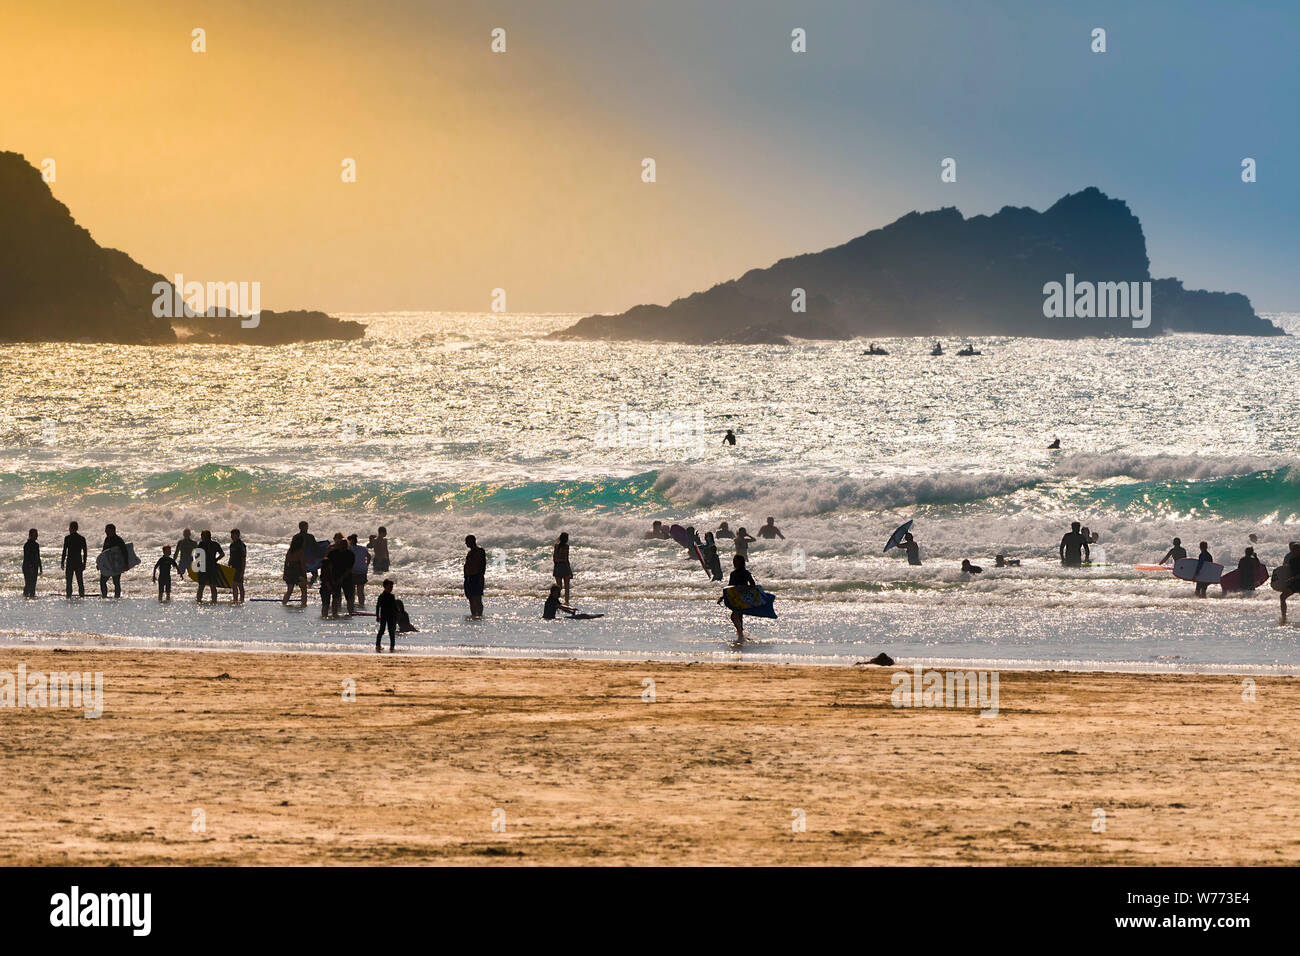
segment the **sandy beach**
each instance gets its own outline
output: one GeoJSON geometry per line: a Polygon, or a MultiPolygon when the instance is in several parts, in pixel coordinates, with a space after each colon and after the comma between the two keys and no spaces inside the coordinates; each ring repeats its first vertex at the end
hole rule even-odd
{"type": "Polygon", "coordinates": [[[891,704],[893,668],[821,668],[769,665],[685,664],[150,651],[0,650],[0,672],[103,672],[103,711],[95,720],[72,708],[0,707],[5,772],[0,778],[0,863],[25,864],[1295,864],[1300,851],[1293,825],[1300,807],[1300,769],[1293,732],[1300,709],[1300,678],[1260,677],[1252,701],[1243,700],[1243,677],[1002,671],[997,717],[957,708],[899,709],[891,704]]]}

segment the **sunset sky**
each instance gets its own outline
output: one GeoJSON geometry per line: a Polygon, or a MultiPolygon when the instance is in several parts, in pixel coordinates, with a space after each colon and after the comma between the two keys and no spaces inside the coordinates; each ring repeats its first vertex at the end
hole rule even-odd
{"type": "Polygon", "coordinates": [[[1300,5],[1292,3],[778,2],[771,0],[501,0],[492,3],[390,0],[80,2],[7,3],[0,15],[0,148],[58,162],[54,193],[101,244],[123,249],[152,270],[202,280],[261,281],[263,306],[344,311],[487,310],[493,288],[505,287],[510,311],[618,311],[642,301],[665,302],[785,256],[832,246],[913,210],[955,205],[968,216],[1015,204],[1044,208],[1063,194],[1092,185],[1127,201],[1144,224],[1154,274],[1178,276],[1193,287],[1246,292],[1259,310],[1300,310],[1298,147],[1300,5]],[[941,184],[938,163],[950,155],[958,162],[958,183],[941,184]],[[1239,163],[1247,155],[1258,161],[1259,182],[1242,184],[1239,163]],[[1107,28],[1109,52],[1092,54],[1089,33],[1107,28]],[[807,29],[808,53],[791,53],[790,30],[807,29]],[[493,27],[507,30],[508,53],[490,52],[493,27]],[[657,161],[658,183],[640,181],[642,157],[657,161]],[[358,183],[340,181],[343,158],[357,159],[358,183]],[[207,53],[191,53],[191,30],[206,29],[207,53]]]}

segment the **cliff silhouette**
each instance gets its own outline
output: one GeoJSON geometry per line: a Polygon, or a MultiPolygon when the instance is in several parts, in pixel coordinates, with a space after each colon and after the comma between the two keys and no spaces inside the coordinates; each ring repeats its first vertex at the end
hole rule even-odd
{"type": "Polygon", "coordinates": [[[67,207],[56,200],[38,170],[17,153],[0,151],[0,302],[0,341],[19,342],[74,341],[133,344],[167,344],[179,341],[242,344],[276,344],[327,339],[355,339],[364,336],[364,326],[319,312],[273,312],[262,309],[257,327],[244,329],[238,316],[210,310],[208,315],[172,318],[154,316],[155,283],[171,281],[144,268],[124,252],[99,246],[84,227],[77,225],[67,207]]]}
{"type": "Polygon", "coordinates": [[[1125,203],[1091,187],[1062,198],[1045,212],[1010,205],[991,216],[964,217],[954,208],[912,213],[839,246],[786,259],[665,305],[639,305],[621,314],[588,316],[555,336],[627,340],[667,340],[688,343],[784,343],[787,337],[819,338],[1006,335],[1064,339],[1092,336],[1152,336],[1175,332],[1281,336],[1284,332],[1256,314],[1246,295],[1188,290],[1176,278],[1152,279],[1141,224],[1125,203]],[[1067,274],[1088,282],[1151,282],[1151,324],[1137,329],[1130,318],[1045,318],[1045,283],[1065,283],[1067,274]],[[791,311],[794,289],[805,289],[806,311],[791,311]]]}

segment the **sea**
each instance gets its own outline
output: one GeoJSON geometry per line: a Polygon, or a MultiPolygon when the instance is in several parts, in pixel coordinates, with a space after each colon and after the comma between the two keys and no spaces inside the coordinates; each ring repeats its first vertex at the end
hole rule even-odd
{"type": "MultiPolygon", "coordinates": [[[[396,590],[420,632],[402,637],[402,653],[644,660],[720,660],[852,665],[884,652],[903,665],[1261,674],[1300,673],[1300,625],[1280,625],[1276,592],[1194,595],[1192,584],[1133,566],[1158,562],[1176,536],[1194,556],[1200,540],[1231,569],[1250,545],[1271,569],[1300,534],[1300,339],[1175,335],[1152,339],[971,339],[981,355],[957,356],[964,339],[944,339],[946,355],[930,356],[931,340],[879,339],[888,355],[864,355],[868,342],[799,341],[788,346],[713,346],[550,339],[578,316],[457,313],[351,315],[368,326],[364,340],[266,347],[61,344],[0,346],[0,643],[10,646],[99,646],[363,653],[373,644],[373,619],[321,620],[315,600],[306,610],[265,602],[195,606],[193,584],[178,581],[171,604],[159,605],[148,577],[162,545],[207,528],[225,545],[236,526],[249,544],[248,596],[280,597],[283,552],[300,519],[319,537],[388,529],[396,590]],[[783,535],[750,546],[750,570],[776,598],[777,620],[748,619],[749,642],[737,649],[717,583],[675,542],[644,537],[654,520],[712,531],[723,521],[754,534],[770,515],[783,535]],[[123,599],[64,601],[58,550],[69,520],[77,519],[95,551],[112,521],[144,561],[124,577],[123,599]],[[558,533],[570,534],[575,606],[599,620],[540,619],[558,533]],[[460,587],[465,534],[489,551],[485,619],[471,622],[460,587]],[[1056,545],[1076,519],[1098,534],[1089,568],[1062,568],[1056,545]],[[36,600],[22,599],[21,545],[37,527],[47,568],[36,600]],[[919,568],[883,548],[893,529],[910,519],[923,564],[919,568]],[[997,553],[1020,564],[996,569],[997,553]],[[962,575],[963,558],[984,572],[962,575]]],[[[1300,313],[1267,316],[1300,334],[1300,313]]],[[[720,540],[723,565],[730,568],[732,542],[720,540]]]]}

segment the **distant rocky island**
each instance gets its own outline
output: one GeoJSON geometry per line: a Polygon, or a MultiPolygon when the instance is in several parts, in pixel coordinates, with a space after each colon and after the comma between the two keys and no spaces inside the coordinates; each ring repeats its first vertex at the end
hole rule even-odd
{"type": "Polygon", "coordinates": [[[910,214],[837,247],[789,258],[665,305],[639,305],[619,315],[590,315],[554,336],[614,340],[662,340],[689,343],[786,343],[788,338],[845,339],[854,337],[1007,335],[1063,339],[1096,336],[1154,336],[1172,332],[1273,336],[1286,333],[1256,314],[1245,294],[1188,290],[1175,278],[1152,279],[1141,223],[1124,202],[1091,187],[1064,197],[1044,212],[1008,206],[991,216],[964,217],[954,208],[910,214]]]}
{"type": "Polygon", "coordinates": [[[174,297],[171,281],[146,269],[120,250],[102,248],[53,195],[39,172],[18,153],[0,151],[0,341],[19,342],[73,341],[133,344],[168,344],[186,342],[269,345],[320,340],[362,338],[365,326],[314,311],[273,312],[261,309],[255,325],[228,310],[210,309],[199,315],[186,315],[183,309],[171,311],[174,317],[155,315],[160,285],[174,297]]]}

